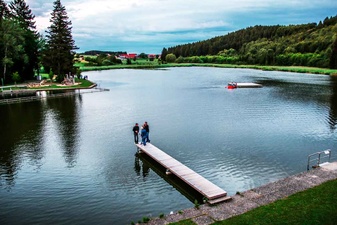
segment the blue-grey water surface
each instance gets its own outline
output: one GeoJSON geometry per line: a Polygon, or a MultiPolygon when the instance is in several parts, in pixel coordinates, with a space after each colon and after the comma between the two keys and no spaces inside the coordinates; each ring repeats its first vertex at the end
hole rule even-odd
{"type": "Polygon", "coordinates": [[[151,163],[135,155],[136,149],[133,142],[132,127],[136,123],[149,122],[151,143],[233,195],[238,191],[244,191],[306,170],[307,155],[330,148],[333,152],[332,160],[336,160],[337,80],[330,76],[263,71],[247,69],[193,68],[171,68],[163,70],[115,70],[83,73],[101,87],[110,89],[110,91],[78,95],[27,103],[0,106],[0,224],[129,224],[140,220],[144,217],[154,217],[194,206],[192,195],[176,186],[151,163]],[[228,90],[225,85],[231,81],[260,83],[264,87],[228,90]]]}

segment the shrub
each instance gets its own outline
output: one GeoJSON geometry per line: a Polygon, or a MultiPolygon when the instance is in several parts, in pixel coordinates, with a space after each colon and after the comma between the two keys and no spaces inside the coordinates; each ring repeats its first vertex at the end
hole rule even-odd
{"type": "Polygon", "coordinates": [[[166,58],[166,62],[170,63],[174,63],[176,60],[176,56],[172,53],[171,53],[167,55],[166,56],[165,60],[166,58]]]}

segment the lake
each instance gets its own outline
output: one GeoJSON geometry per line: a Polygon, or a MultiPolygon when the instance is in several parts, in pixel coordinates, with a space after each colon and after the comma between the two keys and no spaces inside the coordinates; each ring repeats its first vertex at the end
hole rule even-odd
{"type": "Polygon", "coordinates": [[[136,154],[137,150],[134,144],[132,130],[134,123],[149,122],[151,143],[228,192],[232,196],[238,191],[244,191],[306,170],[308,155],[325,149],[332,149],[332,160],[336,162],[337,78],[324,75],[301,74],[247,69],[234,69],[191,67],[187,68],[171,68],[163,70],[114,70],[82,73],[103,88],[109,88],[108,92],[90,93],[26,103],[0,106],[0,224],[127,224],[140,221],[144,217],[154,217],[194,206],[194,199],[200,198],[176,179],[167,177],[160,167],[147,158],[136,154]],[[225,87],[230,82],[254,82],[262,84],[263,88],[245,88],[230,90],[225,87]]]}

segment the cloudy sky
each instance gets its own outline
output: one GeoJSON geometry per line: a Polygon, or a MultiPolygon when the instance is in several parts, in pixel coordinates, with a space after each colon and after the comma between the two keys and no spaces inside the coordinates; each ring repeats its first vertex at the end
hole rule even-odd
{"type": "MultiPolygon", "coordinates": [[[[62,5],[66,7],[67,14],[72,23],[73,38],[79,48],[78,53],[90,50],[126,51],[130,53],[161,53],[162,49],[178,45],[204,40],[256,25],[284,25],[316,22],[337,14],[337,0],[331,0],[234,0],[230,1],[222,0],[143,0],[61,0],[62,5]]],[[[49,25],[50,14],[53,9],[53,0],[26,0],[36,18],[36,24],[40,33],[44,33],[49,25]]]]}

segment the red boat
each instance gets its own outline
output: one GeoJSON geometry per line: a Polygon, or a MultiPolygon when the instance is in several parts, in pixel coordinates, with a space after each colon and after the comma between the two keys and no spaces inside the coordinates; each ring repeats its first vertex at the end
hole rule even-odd
{"type": "Polygon", "coordinates": [[[234,89],[237,88],[237,83],[235,82],[230,82],[229,84],[228,82],[228,87],[226,88],[230,89],[234,89]]]}

